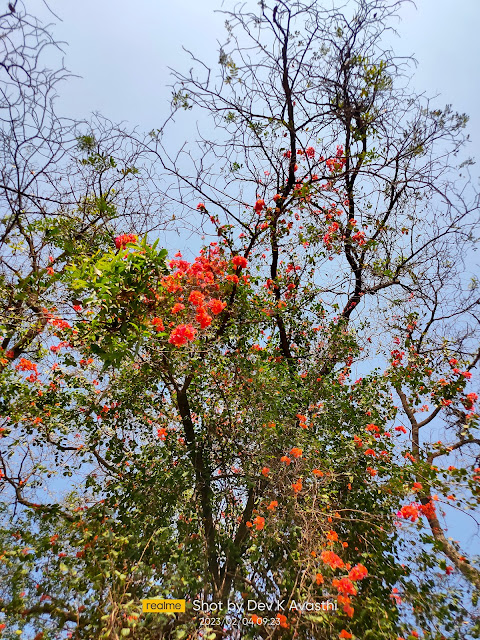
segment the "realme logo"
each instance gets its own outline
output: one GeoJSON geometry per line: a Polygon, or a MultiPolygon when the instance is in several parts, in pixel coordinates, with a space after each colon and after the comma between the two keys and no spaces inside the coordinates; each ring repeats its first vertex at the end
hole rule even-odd
{"type": "Polygon", "coordinates": [[[174,613],[181,612],[185,612],[185,600],[177,600],[155,599],[143,599],[142,602],[143,608],[143,612],[174,613]]]}

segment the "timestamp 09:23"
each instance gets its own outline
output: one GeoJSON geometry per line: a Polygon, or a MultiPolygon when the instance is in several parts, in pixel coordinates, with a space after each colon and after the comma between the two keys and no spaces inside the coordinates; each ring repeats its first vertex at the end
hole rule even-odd
{"type": "Polygon", "coordinates": [[[226,626],[230,627],[251,626],[261,625],[266,626],[280,626],[281,622],[280,617],[258,617],[260,616],[238,618],[230,616],[225,616],[224,618],[216,617],[218,618],[210,617],[202,617],[198,620],[201,627],[207,627],[226,626]]]}

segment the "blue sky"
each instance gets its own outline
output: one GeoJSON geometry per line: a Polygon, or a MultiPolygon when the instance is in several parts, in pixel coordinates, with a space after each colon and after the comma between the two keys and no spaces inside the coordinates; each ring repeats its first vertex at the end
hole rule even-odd
{"type": "MultiPolygon", "coordinates": [[[[82,77],[64,85],[59,106],[66,115],[83,119],[96,110],[115,121],[124,120],[146,131],[158,126],[168,112],[170,95],[168,66],[187,71],[190,62],[182,45],[214,65],[218,59],[218,41],[225,40],[224,17],[214,11],[222,7],[222,0],[183,0],[175,2],[156,0],[85,0],[79,1],[49,0],[49,4],[61,21],[50,14],[49,21],[56,23],[54,34],[67,42],[65,61],[70,70],[82,77]]],[[[477,33],[480,20],[480,2],[476,0],[419,0],[417,9],[413,4],[405,4],[400,11],[402,19],[396,27],[400,37],[391,36],[391,44],[399,55],[414,55],[419,63],[413,83],[416,90],[433,96],[439,94],[438,105],[452,103],[455,109],[471,116],[469,129],[473,141],[469,155],[476,155],[480,144],[479,81],[480,40],[477,33]]],[[[42,0],[36,0],[29,5],[34,13],[39,4],[38,14],[48,17],[42,0]]],[[[224,8],[233,6],[233,0],[223,0],[224,8]]],[[[247,0],[252,7],[256,7],[256,0],[247,0]]]]}

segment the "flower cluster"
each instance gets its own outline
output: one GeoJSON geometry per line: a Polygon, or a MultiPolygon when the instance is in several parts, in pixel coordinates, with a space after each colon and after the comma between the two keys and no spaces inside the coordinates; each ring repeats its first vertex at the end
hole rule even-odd
{"type": "Polygon", "coordinates": [[[115,245],[117,249],[123,249],[128,243],[134,244],[136,243],[138,239],[136,235],[134,234],[123,234],[118,236],[114,239],[115,245]]]}

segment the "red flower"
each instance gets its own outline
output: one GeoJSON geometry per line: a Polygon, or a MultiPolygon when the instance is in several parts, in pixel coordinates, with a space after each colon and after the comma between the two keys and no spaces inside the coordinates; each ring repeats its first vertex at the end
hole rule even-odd
{"type": "Polygon", "coordinates": [[[292,488],[293,488],[295,493],[299,493],[302,489],[302,478],[298,479],[296,483],[292,484],[292,488]]]}
{"type": "Polygon", "coordinates": [[[253,521],[255,526],[257,530],[261,530],[264,528],[265,524],[265,518],[261,517],[262,516],[257,516],[253,521]]]}
{"type": "Polygon", "coordinates": [[[135,244],[137,241],[137,236],[133,234],[123,234],[118,236],[114,239],[115,243],[117,249],[122,249],[129,243],[135,244]]]}
{"type": "Polygon", "coordinates": [[[176,303],[172,308],[170,312],[174,314],[177,313],[185,309],[185,305],[181,304],[182,303],[176,303]]]}
{"type": "Polygon", "coordinates": [[[321,573],[317,573],[316,575],[316,579],[315,580],[317,585],[323,584],[324,583],[324,579],[321,573]]]}
{"type": "Polygon", "coordinates": [[[287,465],[289,465],[291,463],[291,459],[290,458],[286,456],[282,456],[280,459],[281,462],[283,462],[287,465]]]}
{"type": "Polygon", "coordinates": [[[233,257],[232,262],[233,266],[236,268],[246,268],[248,263],[248,261],[242,256],[238,256],[238,255],[233,257]]]}
{"type": "Polygon", "coordinates": [[[279,622],[281,627],[285,628],[289,628],[288,627],[287,619],[285,615],[279,613],[278,615],[277,613],[277,619],[279,622]]]}
{"type": "Polygon", "coordinates": [[[157,332],[161,332],[165,330],[165,328],[162,319],[158,317],[156,317],[152,319],[151,323],[154,327],[156,331],[157,332]]]}
{"type": "Polygon", "coordinates": [[[397,515],[410,520],[414,522],[418,519],[419,515],[418,510],[419,512],[419,508],[415,503],[410,505],[404,505],[401,509],[397,514],[397,515]]]}
{"type": "Polygon", "coordinates": [[[205,296],[199,291],[192,291],[189,296],[188,300],[195,306],[198,306],[202,304],[204,300],[205,296]]]}
{"type": "Polygon", "coordinates": [[[432,501],[430,500],[427,504],[418,506],[418,510],[428,519],[433,519],[436,515],[435,507],[432,501]]]}
{"type": "Polygon", "coordinates": [[[352,634],[351,634],[344,629],[343,628],[339,635],[339,638],[344,639],[350,639],[353,637],[352,634]]]}
{"type": "Polygon", "coordinates": [[[263,467],[261,472],[265,477],[268,476],[270,469],[267,467],[263,467]]]}
{"type": "Polygon", "coordinates": [[[206,313],[206,310],[202,307],[198,309],[198,311],[196,315],[196,320],[200,325],[202,329],[206,328],[210,325],[212,321],[212,317],[206,313]]]}
{"type": "Polygon", "coordinates": [[[361,564],[359,563],[352,568],[348,575],[348,576],[352,581],[356,581],[364,579],[368,574],[368,570],[361,564]]]}
{"type": "Polygon", "coordinates": [[[290,450],[290,454],[293,458],[297,458],[302,457],[302,453],[303,453],[302,449],[301,449],[297,447],[293,447],[291,451],[290,450]]]}
{"type": "Polygon", "coordinates": [[[202,211],[206,211],[206,209],[205,204],[200,202],[200,203],[197,204],[197,210],[202,211]]]}
{"type": "Polygon", "coordinates": [[[221,313],[226,307],[227,303],[220,301],[222,300],[215,299],[211,299],[207,304],[207,305],[212,312],[213,314],[217,315],[221,313]]]}
{"type": "Polygon", "coordinates": [[[370,456],[375,457],[375,455],[376,455],[374,450],[372,449],[368,449],[364,451],[365,455],[372,455],[370,456]]]}
{"type": "Polygon", "coordinates": [[[359,447],[359,448],[363,446],[363,441],[356,435],[354,435],[354,441],[357,447],[359,447]]]}
{"type": "Polygon", "coordinates": [[[257,199],[257,200],[254,206],[254,209],[257,214],[260,214],[265,206],[265,203],[263,199],[257,199]]]}
{"type": "Polygon", "coordinates": [[[172,330],[168,342],[176,346],[181,346],[185,344],[187,340],[192,341],[195,337],[196,331],[191,325],[187,325],[181,324],[172,330]]]}
{"type": "Polygon", "coordinates": [[[277,506],[278,508],[278,501],[274,500],[273,502],[272,500],[267,508],[267,510],[272,511],[274,511],[277,506]]]}
{"type": "Polygon", "coordinates": [[[353,595],[353,596],[357,595],[357,591],[351,580],[347,577],[344,577],[340,579],[334,579],[331,584],[341,593],[345,595],[353,595]]]}
{"type": "Polygon", "coordinates": [[[340,568],[340,569],[344,567],[344,563],[342,559],[336,554],[332,551],[326,550],[321,553],[321,559],[324,563],[328,565],[333,569],[340,568]]]}
{"type": "Polygon", "coordinates": [[[37,374],[37,364],[33,363],[25,358],[21,358],[19,363],[17,364],[15,368],[20,371],[33,371],[37,374]]]}

